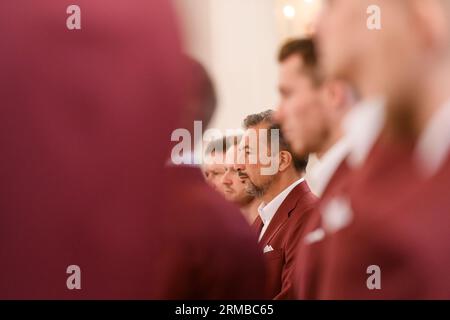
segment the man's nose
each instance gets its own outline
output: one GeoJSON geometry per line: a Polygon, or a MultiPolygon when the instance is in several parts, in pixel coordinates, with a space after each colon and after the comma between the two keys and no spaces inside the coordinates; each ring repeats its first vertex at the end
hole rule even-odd
{"type": "Polygon", "coordinates": [[[229,176],[230,171],[228,171],[224,173],[222,177],[221,182],[224,185],[231,185],[232,182],[229,176]]]}
{"type": "Polygon", "coordinates": [[[244,171],[245,169],[245,164],[240,162],[238,162],[233,165],[234,169],[235,170],[239,172],[240,171],[244,171]]]}

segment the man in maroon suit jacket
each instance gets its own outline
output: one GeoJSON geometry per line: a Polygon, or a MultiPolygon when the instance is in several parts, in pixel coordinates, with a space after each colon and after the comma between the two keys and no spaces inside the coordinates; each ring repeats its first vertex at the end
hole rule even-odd
{"type": "Polygon", "coordinates": [[[298,275],[298,294],[300,299],[318,299],[320,288],[324,279],[323,271],[325,267],[324,253],[332,235],[327,229],[332,221],[339,220],[339,212],[335,212],[334,204],[336,198],[348,197],[352,183],[352,176],[360,174],[357,172],[366,158],[372,151],[375,140],[381,129],[381,121],[375,121],[383,115],[383,104],[378,101],[362,101],[355,105],[345,118],[345,137],[327,152],[316,170],[319,175],[321,171],[324,189],[318,205],[313,217],[306,227],[307,234],[299,249],[298,275]],[[365,127],[365,133],[357,132],[360,127],[365,127]],[[336,168],[330,177],[329,167],[336,168]],[[343,158],[335,158],[338,154],[343,158]]]}
{"type": "Polygon", "coordinates": [[[244,157],[235,166],[246,185],[248,193],[264,201],[258,209],[259,215],[253,226],[259,236],[259,241],[265,257],[268,275],[268,291],[271,298],[278,299],[295,299],[293,272],[295,264],[298,244],[304,236],[304,226],[315,206],[316,198],[311,192],[302,175],[306,165],[306,160],[295,159],[281,133],[278,140],[271,140],[279,131],[279,127],[273,123],[273,112],[269,110],[259,114],[248,116],[244,121],[244,125],[247,130],[241,142],[240,151],[244,157]],[[269,159],[268,163],[263,160],[265,156],[269,159]],[[278,148],[274,145],[278,142],[278,148]]]}
{"type": "Polygon", "coordinates": [[[349,143],[344,135],[343,122],[353,103],[353,93],[349,86],[342,81],[320,77],[318,59],[314,42],[312,38],[304,39],[290,40],[281,48],[279,56],[280,68],[279,88],[281,96],[281,100],[276,116],[295,154],[301,158],[313,152],[318,155],[319,160],[309,173],[315,188],[314,192],[321,197],[318,206],[305,228],[305,239],[300,242],[295,274],[297,278],[295,284],[299,299],[314,299],[316,295],[316,289],[321,267],[320,258],[320,246],[325,236],[321,221],[321,203],[327,202],[328,197],[340,188],[349,172],[349,168],[345,160],[349,150],[349,143]]]}
{"type": "Polygon", "coordinates": [[[257,247],[249,243],[254,239],[237,212],[228,211],[221,203],[201,202],[186,191],[193,184],[199,193],[208,194],[195,178],[183,177],[183,189],[177,190],[177,179],[168,179],[164,167],[168,152],[171,131],[178,126],[175,120],[185,102],[186,75],[173,14],[168,1],[139,1],[77,0],[79,8],[68,11],[79,16],[81,29],[67,28],[66,19],[79,19],[66,14],[68,2],[47,0],[37,1],[25,0],[19,6],[13,1],[2,1],[0,5],[0,30],[3,41],[0,80],[0,148],[1,152],[0,181],[0,299],[64,299],[231,298],[254,298],[253,292],[260,289],[257,247]],[[237,260],[245,264],[240,272],[237,260]]]}
{"type": "Polygon", "coordinates": [[[350,189],[346,197],[335,197],[334,206],[329,207],[331,219],[327,230],[331,235],[326,248],[326,258],[320,297],[326,299],[411,299],[450,298],[450,281],[447,273],[450,265],[450,251],[448,225],[450,221],[450,202],[445,194],[449,188],[449,137],[448,124],[450,120],[449,71],[450,62],[449,3],[441,0],[396,2],[380,0],[375,2],[383,11],[383,25],[389,32],[375,35],[364,26],[361,19],[347,19],[366,7],[364,2],[337,1],[332,4],[340,8],[325,11],[321,25],[319,37],[324,45],[324,55],[328,71],[345,77],[358,84],[367,96],[373,90],[384,92],[386,97],[386,121],[382,133],[363,166],[352,174],[350,189]],[[338,45],[342,47],[342,41],[346,41],[345,50],[333,54],[330,49],[338,45]],[[394,54],[401,48],[407,54],[400,56],[394,54]]]}
{"type": "MultiPolygon", "coordinates": [[[[262,299],[268,297],[264,294],[265,284],[265,268],[262,253],[257,246],[257,239],[235,205],[229,203],[215,190],[207,185],[200,168],[194,161],[194,153],[180,156],[184,162],[178,165],[170,163],[166,169],[169,183],[165,202],[169,212],[166,220],[168,225],[164,247],[166,251],[156,263],[160,266],[159,278],[154,288],[159,297],[174,299],[262,299]]],[[[189,84],[187,95],[187,108],[181,112],[183,125],[191,129],[192,135],[194,121],[201,121],[204,128],[208,127],[216,106],[216,97],[212,80],[201,64],[189,58],[187,65],[193,79],[189,84]]]]}

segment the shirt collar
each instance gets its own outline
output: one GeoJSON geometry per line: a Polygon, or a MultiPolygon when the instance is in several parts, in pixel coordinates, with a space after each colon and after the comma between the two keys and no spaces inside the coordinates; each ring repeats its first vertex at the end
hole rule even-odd
{"type": "Polygon", "coordinates": [[[349,152],[348,163],[353,168],[361,166],[365,161],[380,135],[385,122],[385,104],[384,99],[379,98],[377,99],[364,100],[357,104],[349,113],[344,120],[344,125],[345,136],[349,144],[349,152]]]}
{"type": "Polygon", "coordinates": [[[271,220],[283,202],[294,188],[301,183],[305,181],[303,177],[292,184],[275,197],[274,199],[267,204],[263,203],[258,207],[258,211],[261,218],[265,226],[266,225],[271,222],[271,220]]]}
{"type": "Polygon", "coordinates": [[[448,156],[450,151],[450,101],[449,101],[433,115],[423,133],[419,139],[415,152],[415,157],[418,165],[425,177],[430,177],[436,174],[439,170],[448,156]]]}
{"type": "Polygon", "coordinates": [[[350,145],[347,137],[344,137],[335,144],[319,159],[317,164],[311,169],[309,174],[311,178],[315,183],[315,190],[316,194],[320,197],[323,193],[331,179],[335,173],[340,164],[342,163],[349,153],[350,149],[350,145]]]}

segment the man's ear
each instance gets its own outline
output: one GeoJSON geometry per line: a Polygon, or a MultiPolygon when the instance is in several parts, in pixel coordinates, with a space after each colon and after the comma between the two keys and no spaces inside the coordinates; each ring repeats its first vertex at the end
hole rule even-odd
{"type": "Polygon", "coordinates": [[[347,89],[345,85],[342,81],[336,80],[329,80],[324,86],[324,90],[326,91],[326,95],[329,103],[334,107],[332,108],[340,108],[344,103],[346,99],[346,89],[347,89]]]}
{"type": "Polygon", "coordinates": [[[327,81],[323,84],[322,89],[323,103],[327,106],[332,106],[332,109],[334,109],[336,104],[337,97],[336,96],[336,89],[333,81],[327,81]]]}
{"type": "Polygon", "coordinates": [[[279,172],[283,172],[287,170],[289,168],[293,161],[293,158],[290,152],[286,151],[281,151],[279,154],[279,172]]]}
{"type": "Polygon", "coordinates": [[[327,107],[325,110],[327,113],[328,119],[331,119],[331,121],[339,121],[345,114],[349,109],[354,102],[354,98],[352,90],[350,86],[346,83],[340,80],[331,80],[326,84],[324,86],[324,94],[326,97],[326,103],[327,107]]]}

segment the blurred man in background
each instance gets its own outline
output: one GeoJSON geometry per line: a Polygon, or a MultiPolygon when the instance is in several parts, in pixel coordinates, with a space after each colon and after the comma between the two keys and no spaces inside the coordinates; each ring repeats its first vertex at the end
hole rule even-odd
{"type": "Polygon", "coordinates": [[[206,158],[203,167],[203,171],[205,179],[210,186],[224,197],[228,201],[238,206],[249,224],[253,224],[258,213],[257,208],[259,203],[254,196],[250,195],[246,192],[245,184],[239,176],[237,171],[234,167],[237,161],[237,156],[238,144],[241,140],[241,136],[226,136],[222,138],[214,140],[207,145],[205,154],[206,158]]]}
{"type": "Polygon", "coordinates": [[[186,106],[187,66],[182,54],[173,13],[168,1],[77,1],[82,14],[89,16],[81,30],[68,30],[64,17],[67,8],[64,3],[47,0],[37,2],[25,0],[19,7],[16,2],[4,1],[0,4],[0,30],[3,41],[0,78],[1,122],[0,147],[2,158],[1,173],[0,258],[2,262],[0,280],[0,299],[147,299],[151,298],[206,299],[260,298],[264,287],[263,261],[250,230],[238,212],[210,192],[197,169],[198,175],[171,176],[165,169],[171,131],[178,126],[176,118],[186,106]]]}
{"type": "MultiPolygon", "coordinates": [[[[275,118],[281,125],[283,133],[297,156],[303,157],[312,153],[317,153],[319,159],[326,159],[325,154],[329,157],[336,158],[336,161],[329,161],[330,165],[338,166],[344,157],[346,149],[341,141],[343,137],[342,121],[349,110],[354,100],[352,90],[345,82],[337,80],[326,80],[320,73],[316,51],[313,38],[290,40],[281,48],[278,59],[280,64],[279,89],[281,100],[275,118]]],[[[328,180],[334,173],[334,168],[329,170],[321,170],[322,181],[318,184],[318,193],[321,195],[326,187],[328,180]],[[324,171],[328,171],[325,175],[324,171]]]]}
{"type": "Polygon", "coordinates": [[[205,179],[212,188],[217,191],[223,195],[224,193],[222,182],[222,178],[225,173],[225,156],[227,149],[227,137],[221,137],[223,138],[216,139],[212,141],[206,146],[205,157],[205,162],[202,169],[204,174],[205,179]]]}
{"type": "MultiPolygon", "coordinates": [[[[221,182],[223,186],[224,195],[227,200],[238,205],[242,213],[251,226],[253,224],[258,215],[258,208],[261,202],[253,196],[247,193],[245,181],[242,180],[234,166],[238,160],[238,146],[243,136],[233,136],[227,140],[231,140],[233,145],[227,149],[225,160],[225,172],[222,177],[221,182]]],[[[241,177],[245,179],[245,176],[241,177]]]]}
{"type": "Polygon", "coordinates": [[[296,272],[299,279],[295,282],[301,299],[311,299],[316,296],[317,282],[320,275],[320,246],[325,234],[321,224],[321,217],[320,202],[327,202],[328,198],[341,188],[350,170],[345,160],[349,151],[349,145],[344,134],[343,125],[344,119],[354,103],[354,93],[348,84],[343,81],[325,78],[321,75],[315,45],[312,38],[290,40],[281,49],[279,55],[280,70],[279,85],[281,100],[275,116],[294,152],[299,157],[304,157],[311,153],[316,153],[320,160],[312,169],[310,176],[316,184],[316,192],[322,198],[307,225],[305,229],[305,238],[300,244],[296,272]]]}
{"type": "Polygon", "coordinates": [[[235,166],[240,176],[246,184],[247,192],[263,202],[258,209],[259,214],[253,226],[258,234],[260,244],[263,249],[268,271],[268,290],[271,298],[278,299],[295,299],[293,284],[293,273],[297,250],[297,245],[304,235],[304,226],[315,206],[316,198],[311,192],[303,176],[307,161],[295,157],[273,119],[273,112],[269,110],[263,113],[248,116],[244,121],[245,132],[239,148],[239,154],[243,157],[235,166]]]}
{"type": "Polygon", "coordinates": [[[329,224],[326,231],[332,234],[332,240],[327,243],[326,260],[319,298],[419,299],[450,298],[450,283],[446,274],[450,263],[449,232],[448,228],[450,205],[446,192],[450,180],[449,149],[450,51],[450,3],[444,0],[379,1],[355,1],[337,0],[328,3],[319,25],[319,37],[325,70],[330,74],[354,83],[365,97],[380,93],[386,97],[386,118],[381,123],[381,134],[359,170],[354,172],[347,197],[336,198],[330,209],[334,209],[334,218],[340,217],[339,223],[329,224]],[[370,5],[377,5],[382,13],[382,30],[370,30],[367,26],[365,12],[370,5]]]}

